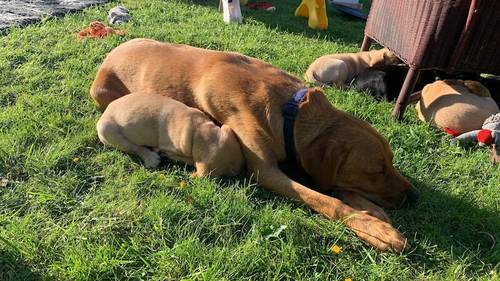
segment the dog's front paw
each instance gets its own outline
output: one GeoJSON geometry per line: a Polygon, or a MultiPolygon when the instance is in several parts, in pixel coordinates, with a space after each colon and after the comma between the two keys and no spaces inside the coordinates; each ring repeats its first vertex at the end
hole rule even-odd
{"type": "Polygon", "coordinates": [[[160,163],[160,157],[159,153],[153,151],[146,149],[148,150],[144,150],[142,154],[141,152],[141,158],[143,159],[144,165],[148,168],[157,168],[160,163]]]}
{"type": "Polygon", "coordinates": [[[391,225],[379,219],[362,212],[356,212],[347,218],[345,223],[362,239],[374,247],[380,250],[385,251],[391,250],[397,252],[402,252],[407,246],[407,239],[396,229],[391,225]]]}
{"type": "Polygon", "coordinates": [[[365,210],[361,211],[361,212],[379,219],[384,222],[391,224],[391,221],[388,215],[381,208],[375,209],[377,208],[373,208],[369,210],[365,210]]]}

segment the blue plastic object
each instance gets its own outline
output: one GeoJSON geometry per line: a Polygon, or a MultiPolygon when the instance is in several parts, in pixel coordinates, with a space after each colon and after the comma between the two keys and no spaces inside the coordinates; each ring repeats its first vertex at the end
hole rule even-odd
{"type": "Polygon", "coordinates": [[[365,20],[367,19],[367,14],[363,12],[360,10],[350,7],[344,5],[338,4],[332,2],[331,5],[341,12],[345,13],[352,16],[365,20]]]}

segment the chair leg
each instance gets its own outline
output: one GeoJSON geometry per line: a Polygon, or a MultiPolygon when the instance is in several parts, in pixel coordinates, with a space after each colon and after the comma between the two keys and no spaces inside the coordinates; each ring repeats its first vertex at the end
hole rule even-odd
{"type": "Polygon", "coordinates": [[[416,69],[411,67],[407,74],[399,95],[394,108],[392,114],[397,120],[401,120],[403,115],[411,93],[412,93],[416,83],[418,80],[420,72],[416,69]]]}
{"type": "Polygon", "coordinates": [[[371,45],[372,41],[372,39],[366,35],[365,35],[362,43],[361,50],[362,51],[368,51],[371,45]]]}

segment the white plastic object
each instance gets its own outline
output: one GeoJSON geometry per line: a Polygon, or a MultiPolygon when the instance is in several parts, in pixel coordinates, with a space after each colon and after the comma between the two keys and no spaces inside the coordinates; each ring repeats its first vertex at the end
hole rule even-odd
{"type": "Polygon", "coordinates": [[[223,12],[224,22],[229,23],[241,23],[242,21],[242,17],[239,0],[221,0],[222,2],[222,6],[223,12]]]}

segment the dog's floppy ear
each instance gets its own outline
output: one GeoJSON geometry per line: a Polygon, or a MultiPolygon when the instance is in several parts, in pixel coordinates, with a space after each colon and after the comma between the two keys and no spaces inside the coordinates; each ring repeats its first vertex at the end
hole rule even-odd
{"type": "Polygon", "coordinates": [[[313,178],[314,182],[323,187],[331,187],[348,155],[348,149],[340,143],[329,138],[329,134],[326,134],[322,137],[320,137],[313,141],[304,151],[301,155],[301,163],[306,172],[313,178]]]}

